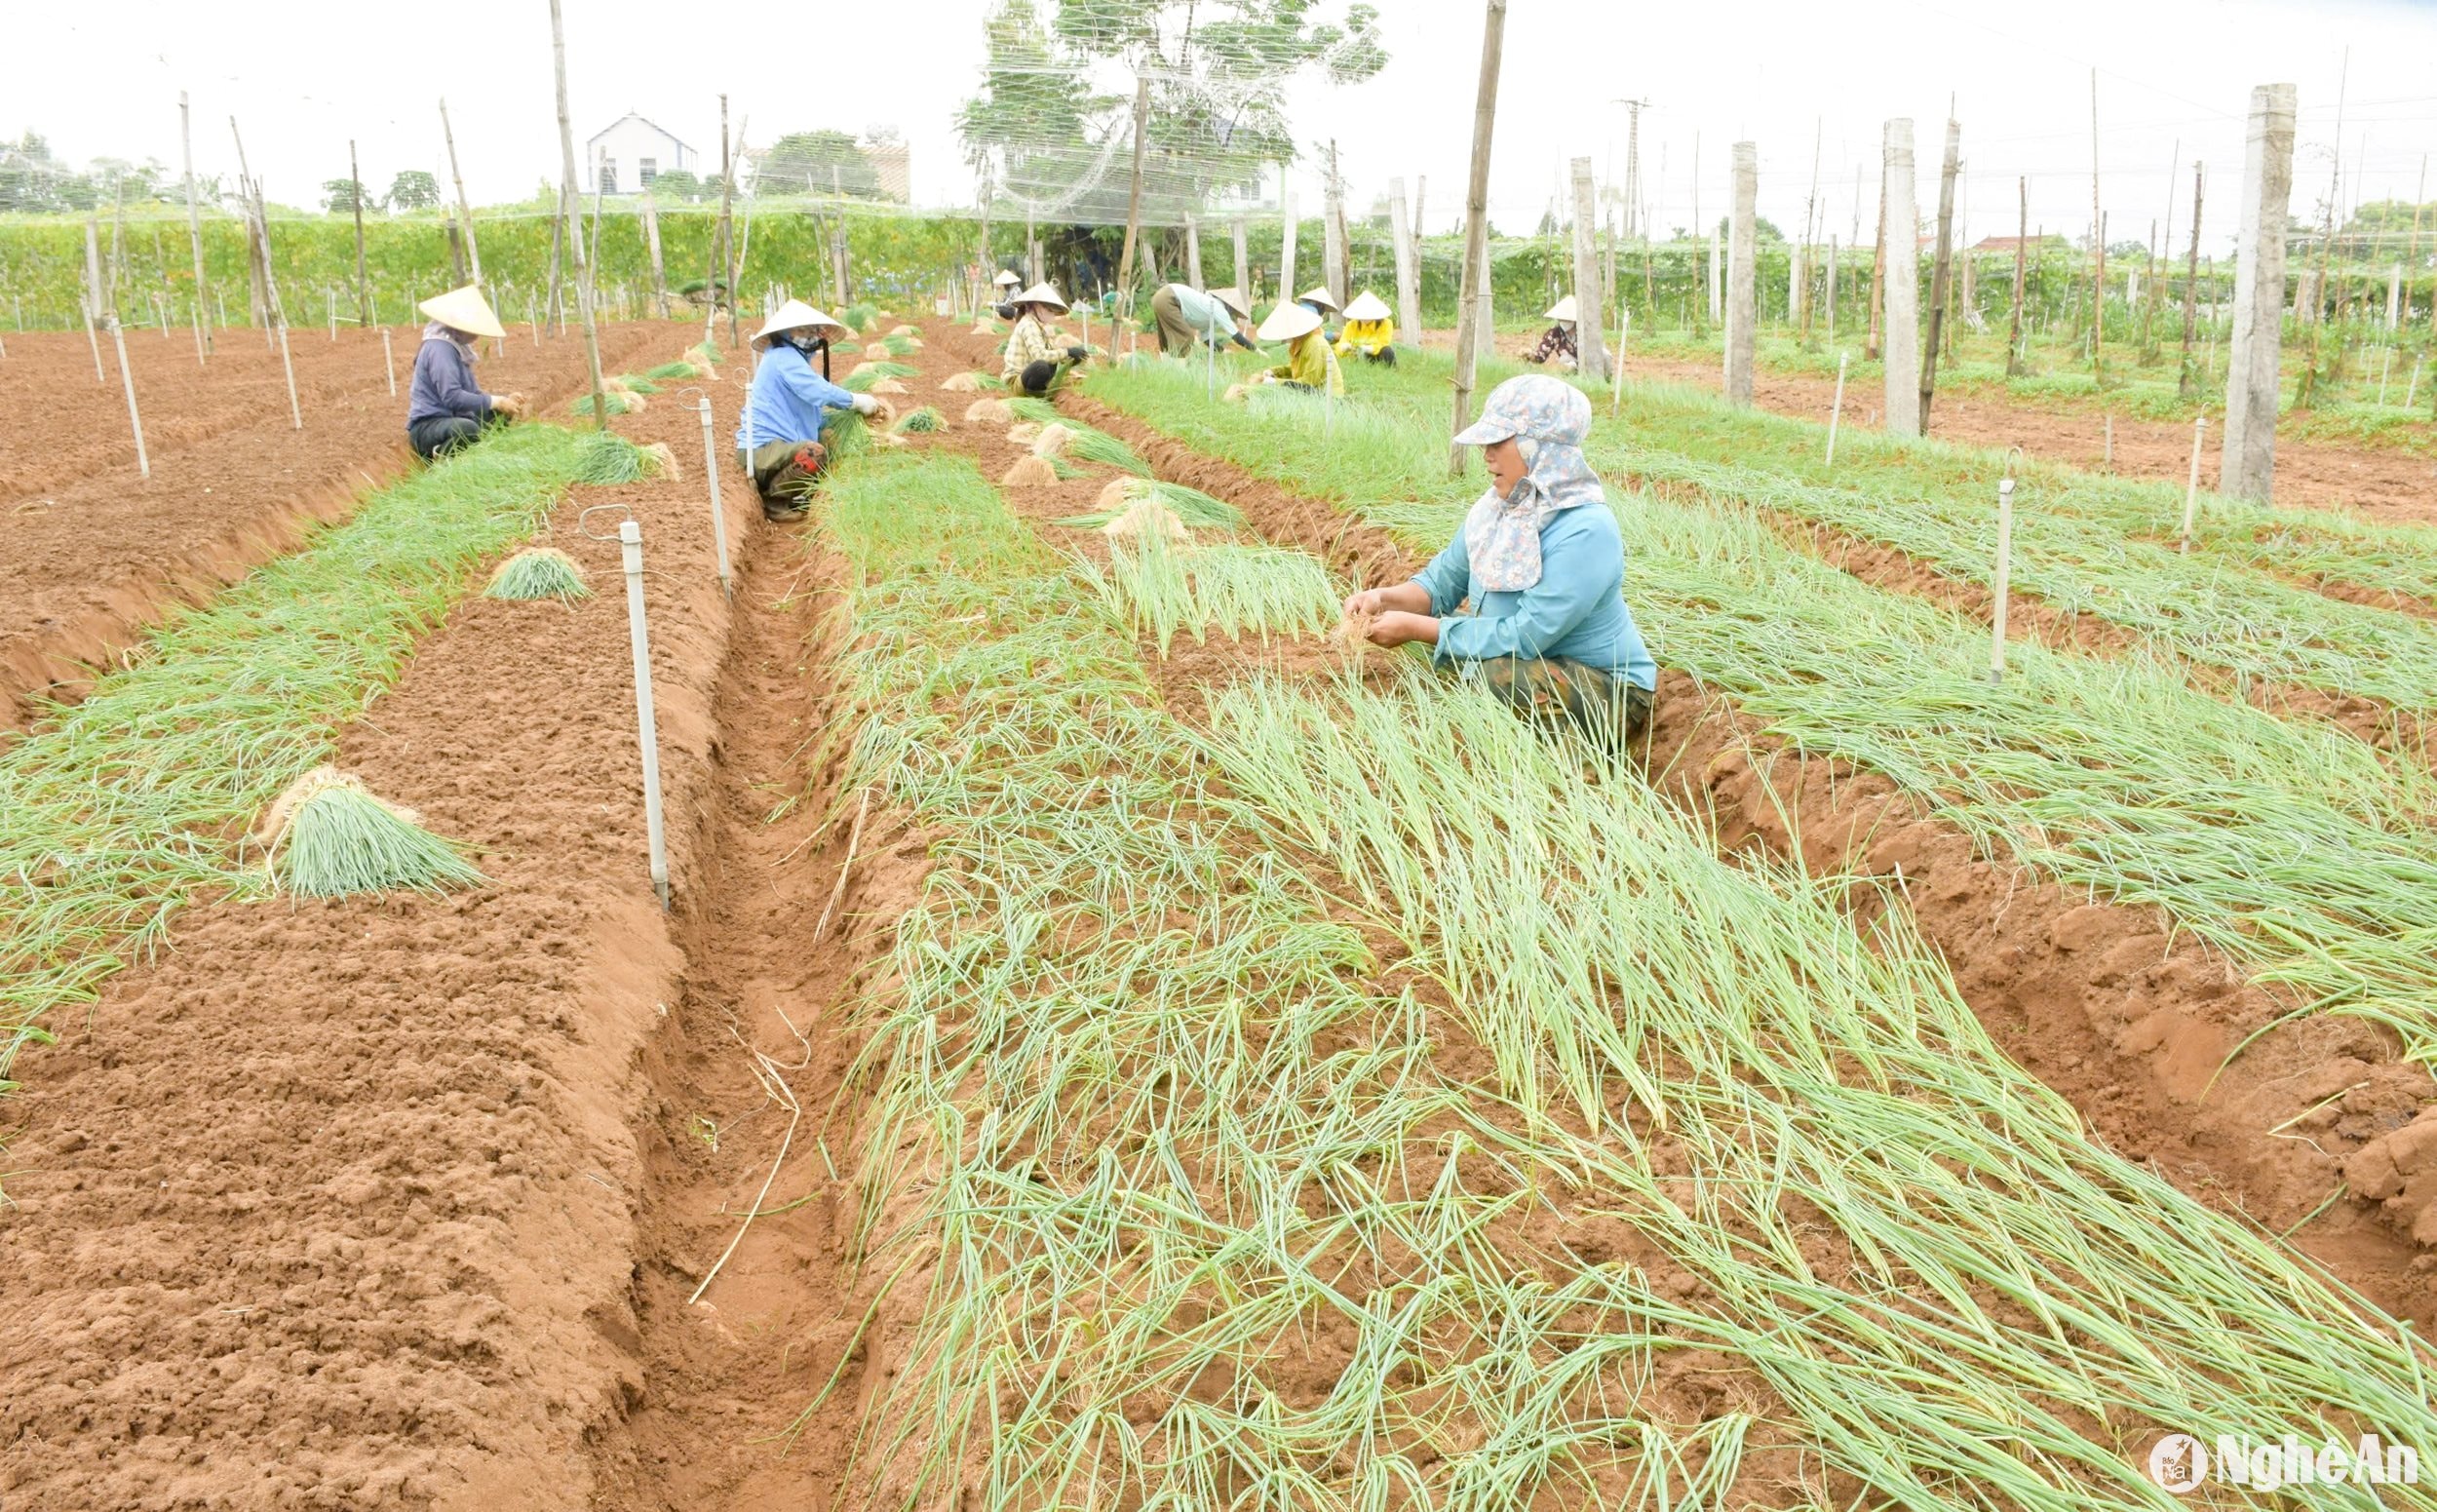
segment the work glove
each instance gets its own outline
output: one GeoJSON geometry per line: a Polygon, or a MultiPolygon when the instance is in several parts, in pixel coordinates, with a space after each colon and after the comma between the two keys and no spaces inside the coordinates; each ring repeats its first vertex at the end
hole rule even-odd
{"type": "Polygon", "coordinates": [[[1086,361],[1090,355],[1086,347],[1079,345],[1074,345],[1066,348],[1066,357],[1070,363],[1080,363],[1086,361]]]}
{"type": "Polygon", "coordinates": [[[521,417],[524,411],[525,404],[522,394],[491,395],[489,402],[492,412],[512,419],[521,417]]]}
{"type": "Polygon", "coordinates": [[[884,407],[878,396],[868,394],[858,394],[853,398],[852,407],[857,413],[868,417],[881,410],[884,407]]]}
{"type": "Polygon", "coordinates": [[[1239,331],[1232,336],[1232,340],[1239,346],[1248,351],[1257,351],[1257,346],[1239,331]]]}

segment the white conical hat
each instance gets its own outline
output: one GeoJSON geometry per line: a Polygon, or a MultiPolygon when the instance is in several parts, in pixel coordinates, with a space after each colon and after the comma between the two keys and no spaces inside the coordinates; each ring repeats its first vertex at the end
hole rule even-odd
{"type": "Polygon", "coordinates": [[[1316,303],[1331,311],[1338,311],[1340,307],[1337,299],[1325,286],[1318,286],[1298,296],[1296,301],[1316,303]]]}
{"type": "Polygon", "coordinates": [[[1249,305],[1242,292],[1235,287],[1230,286],[1207,291],[1210,297],[1218,301],[1240,319],[1249,318],[1249,305]]]}
{"type": "Polygon", "coordinates": [[[1300,303],[1286,303],[1278,306],[1257,332],[1261,341],[1291,341],[1320,329],[1323,323],[1320,316],[1300,303]]]}
{"type": "Polygon", "coordinates": [[[1019,306],[1029,303],[1048,304],[1063,312],[1069,307],[1053,286],[1044,281],[1010,296],[1010,302],[1019,306]]]}
{"type": "Polygon", "coordinates": [[[1576,297],[1568,293],[1544,313],[1543,319],[1564,322],[1573,322],[1578,319],[1576,297]]]}
{"type": "Polygon", "coordinates": [[[1372,321],[1389,318],[1391,314],[1389,307],[1371,291],[1365,291],[1357,295],[1342,312],[1348,320],[1372,321]]]}
{"type": "Polygon", "coordinates": [[[1022,277],[1011,270],[1002,269],[994,277],[993,284],[1000,287],[1011,286],[1019,286],[1023,283],[1022,277]]]}
{"type": "Polygon", "coordinates": [[[477,285],[468,285],[423,301],[417,307],[426,317],[455,330],[481,336],[503,337],[505,332],[496,315],[477,285]]]}
{"type": "Polygon", "coordinates": [[[766,345],[773,337],[788,330],[808,328],[818,330],[832,340],[847,334],[847,329],[841,322],[799,300],[790,299],[783,304],[754,335],[752,341],[757,346],[766,345]]]}

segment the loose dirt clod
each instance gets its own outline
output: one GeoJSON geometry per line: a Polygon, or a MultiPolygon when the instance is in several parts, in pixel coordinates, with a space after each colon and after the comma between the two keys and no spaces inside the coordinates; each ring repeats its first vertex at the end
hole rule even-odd
{"type": "Polygon", "coordinates": [[[1027,456],[1018,460],[1001,479],[1001,486],[1055,486],[1060,481],[1053,464],[1045,458],[1037,456],[1027,456]]]}

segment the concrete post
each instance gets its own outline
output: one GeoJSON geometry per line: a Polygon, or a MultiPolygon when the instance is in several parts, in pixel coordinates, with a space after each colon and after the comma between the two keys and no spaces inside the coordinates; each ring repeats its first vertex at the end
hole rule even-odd
{"type": "Polygon", "coordinates": [[[1597,216],[1590,156],[1571,158],[1570,167],[1574,211],[1572,234],[1573,283],[1577,308],[1578,371],[1586,378],[1604,381],[1609,372],[1604,327],[1605,296],[1596,235],[1597,216]]]}
{"type": "Polygon", "coordinates": [[[2285,233],[2291,193],[2297,101],[2297,88],[2289,83],[2259,86],[2252,91],[2245,151],[2240,220],[2220,483],[2221,493],[2265,503],[2271,496],[2286,259],[2285,233]]]}
{"type": "Polygon", "coordinates": [[[1885,240],[1885,276],[1882,282],[1884,392],[1884,429],[1893,435],[1920,435],[1918,291],[1918,235],[1912,120],[1900,117],[1885,122],[1883,139],[1885,240]]]}
{"type": "Polygon", "coordinates": [[[1749,407],[1753,396],[1757,329],[1756,214],[1757,177],[1757,145],[1748,141],[1735,143],[1731,150],[1732,175],[1731,240],[1728,258],[1725,323],[1725,396],[1730,404],[1749,407]]]}

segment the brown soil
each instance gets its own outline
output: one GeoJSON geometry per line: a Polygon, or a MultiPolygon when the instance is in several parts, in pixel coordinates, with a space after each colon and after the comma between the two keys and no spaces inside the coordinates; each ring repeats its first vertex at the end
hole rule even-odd
{"type": "MultiPolygon", "coordinates": [[[[376,332],[343,331],[338,342],[302,330],[290,338],[305,429],[292,429],[279,359],[251,331],[226,330],[209,370],[194,367],[192,347],[132,331],[128,351],[144,415],[152,477],[141,478],[132,453],[114,354],[104,350],[111,382],[96,386],[83,333],[19,338],[0,367],[0,404],[21,423],[0,459],[0,507],[12,547],[0,562],[0,734],[27,722],[35,696],[76,697],[107,661],[176,605],[199,601],[260,563],[292,549],[315,524],[345,517],[366,488],[390,482],[412,461],[404,442],[404,388],[420,331],[392,327],[402,393],[389,396],[376,332]]],[[[508,341],[504,356],[483,359],[481,381],[502,390],[521,388],[546,408],[564,405],[586,382],[580,336],[508,341]]],[[[666,360],[686,344],[686,327],[635,322],[602,330],[603,365],[610,370],[666,360]]]]}
{"type": "MultiPolygon", "coordinates": [[[[202,904],[177,916],[161,959],[109,981],[88,1012],[53,1023],[60,1043],[22,1057],[7,1212],[0,1216],[1,1495],[20,1507],[589,1507],[598,1488],[586,1447],[638,1389],[633,1260],[653,1230],[650,1146],[632,1122],[650,1092],[644,1053],[680,998],[683,960],[648,885],[618,550],[577,532],[577,510],[610,496],[630,504],[647,531],[658,725],[677,897],[688,904],[718,884],[700,834],[714,789],[713,684],[730,620],[710,564],[699,475],[685,482],[578,490],[556,514],[551,539],[580,562],[596,593],[574,606],[467,599],[340,745],[340,765],[478,851],[490,884],[446,898],[202,904]]],[[[639,438],[699,445],[691,415],[662,409],[624,427],[639,438]]]]}
{"type": "MultiPolygon", "coordinates": [[[[2273,492],[2279,504],[2344,508],[2371,520],[2437,522],[2437,458],[2399,448],[2279,440],[2273,492]]],[[[1991,447],[2021,446],[2031,456],[2093,470],[2107,470],[2107,418],[2104,414],[2045,407],[1994,392],[1944,391],[1934,399],[1929,433],[1939,439],[1991,447]]],[[[2114,474],[2181,485],[2188,478],[2193,430],[2187,422],[2156,422],[2119,415],[2112,418],[2114,474]]],[[[1755,403],[1771,411],[1826,422],[1835,398],[1835,379],[1762,370],[1755,378],[1755,403]]],[[[1722,388],[1722,373],[1715,363],[1628,357],[1627,373],[1636,378],[1656,377],[1712,389],[1722,388]]],[[[1880,410],[1877,396],[1848,386],[1843,425],[1877,426],[1880,410]]],[[[2213,424],[2202,456],[2201,484],[2213,488],[2220,474],[2219,429],[2213,424]]]]}
{"type": "MultiPolygon", "coordinates": [[[[2437,1093],[2425,1070],[2398,1060],[2396,1047],[2364,1022],[2326,1014],[2272,1030],[2224,1066],[2226,1051],[2289,1006],[2169,927],[2157,910],[2106,904],[1976,855],[1970,838],[1895,791],[1886,779],[1793,752],[1724,697],[1673,670],[1664,674],[1649,757],[1667,792],[1716,832],[1721,849],[1799,854],[1815,871],[1851,871],[1890,885],[1856,888],[1857,910],[1908,906],[1923,936],[1949,960],[1965,999],[2006,1053],[2070,1100],[2113,1149],[2153,1164],[2193,1196],[2279,1230],[2302,1223],[2292,1242],[2382,1306],[2407,1317],[2426,1314],[2437,1261],[2418,1247],[2437,1239],[2437,1135],[2411,1120],[2437,1093]],[[2318,1211],[2349,1172],[2395,1194],[2382,1205],[2348,1193],[2318,1211]]],[[[1388,534],[1173,442],[1096,401],[1068,395],[1063,407],[1132,444],[1161,474],[1237,504],[1265,535],[1323,554],[1339,573],[1367,582],[1391,581],[1420,564],[1388,534]]]]}

